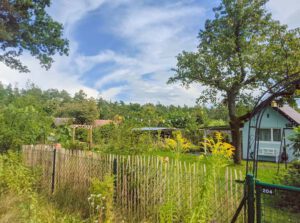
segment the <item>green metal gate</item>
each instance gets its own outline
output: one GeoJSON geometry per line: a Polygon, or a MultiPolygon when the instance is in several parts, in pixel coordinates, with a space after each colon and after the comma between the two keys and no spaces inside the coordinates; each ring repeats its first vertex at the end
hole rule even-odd
{"type": "Polygon", "coordinates": [[[300,223],[300,188],[296,187],[280,185],[265,183],[255,179],[251,174],[246,175],[245,188],[245,193],[244,198],[241,202],[240,206],[237,211],[231,222],[238,222],[238,216],[245,215],[243,219],[246,219],[246,222],[251,223],[257,222],[258,223],[300,223]]]}
{"type": "Polygon", "coordinates": [[[300,222],[300,200],[298,200],[300,197],[300,188],[288,186],[269,184],[258,181],[255,182],[256,200],[256,210],[257,222],[262,222],[266,223],[273,222],[300,222]]]}

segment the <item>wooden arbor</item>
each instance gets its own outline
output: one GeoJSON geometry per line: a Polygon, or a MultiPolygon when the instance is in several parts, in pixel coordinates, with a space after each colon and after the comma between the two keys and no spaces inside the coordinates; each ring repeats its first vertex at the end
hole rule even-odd
{"type": "Polygon", "coordinates": [[[92,134],[93,126],[91,125],[75,124],[76,125],[71,125],[72,131],[72,140],[73,144],[75,141],[76,129],[79,128],[86,129],[88,130],[87,141],[89,145],[89,149],[90,148],[92,147],[93,139],[92,140],[93,135],[92,134]]]}

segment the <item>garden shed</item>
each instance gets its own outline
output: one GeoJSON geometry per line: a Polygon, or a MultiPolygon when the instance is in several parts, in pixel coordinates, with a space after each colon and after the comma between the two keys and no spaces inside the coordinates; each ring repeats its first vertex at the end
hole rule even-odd
{"type": "MultiPolygon", "coordinates": [[[[267,107],[263,114],[259,131],[259,147],[257,156],[258,160],[265,161],[281,162],[286,160],[291,161],[295,159],[295,157],[293,154],[293,143],[289,139],[292,133],[294,127],[300,125],[300,114],[294,109],[287,105],[281,106],[281,107],[274,104],[271,106],[267,107]]],[[[247,151],[248,137],[250,137],[250,158],[254,158],[254,154],[253,150],[255,138],[254,137],[255,128],[253,127],[250,128],[250,136],[249,133],[249,119],[244,125],[242,133],[242,141],[243,159],[247,159],[247,151]]],[[[251,123],[255,123],[257,117],[255,115],[251,123]]]]}

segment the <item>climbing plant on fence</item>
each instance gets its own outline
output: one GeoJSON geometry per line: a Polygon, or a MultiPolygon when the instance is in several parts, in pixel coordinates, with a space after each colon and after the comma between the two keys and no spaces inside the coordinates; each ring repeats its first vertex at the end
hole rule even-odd
{"type": "MultiPolygon", "coordinates": [[[[141,222],[145,221],[158,222],[229,222],[235,211],[243,194],[243,188],[241,184],[237,184],[234,180],[241,180],[243,176],[241,172],[228,167],[212,168],[210,164],[204,164],[200,162],[191,163],[152,156],[127,156],[102,154],[86,151],[58,149],[54,150],[51,146],[42,145],[38,146],[23,146],[23,153],[24,161],[27,165],[40,168],[43,174],[42,189],[53,196],[67,190],[73,192],[72,198],[76,200],[76,205],[83,209],[88,207],[88,197],[92,179],[104,180],[105,176],[110,175],[114,177],[114,210],[127,222],[141,222]]],[[[70,198],[65,194],[64,202],[70,198]]]]}

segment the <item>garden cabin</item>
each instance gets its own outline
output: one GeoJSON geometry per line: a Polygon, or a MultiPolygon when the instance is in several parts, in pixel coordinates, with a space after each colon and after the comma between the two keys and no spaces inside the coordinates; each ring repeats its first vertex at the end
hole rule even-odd
{"type": "MultiPolygon", "coordinates": [[[[258,160],[265,161],[269,161],[278,162],[285,161],[285,157],[288,162],[296,159],[293,153],[293,143],[289,139],[292,133],[294,127],[300,125],[300,114],[295,110],[289,106],[285,105],[281,107],[275,106],[267,107],[262,117],[259,134],[259,147],[257,156],[258,160]],[[283,151],[284,145],[286,149],[286,155],[283,151]]],[[[247,149],[248,139],[249,121],[246,121],[242,130],[242,151],[243,159],[247,159],[247,149]]],[[[254,136],[255,128],[251,128],[250,134],[251,144],[250,154],[250,158],[253,158],[254,154],[253,150],[254,144],[254,136]]],[[[254,119],[252,123],[256,123],[254,119]]],[[[257,118],[255,115],[253,119],[257,118]]]]}

